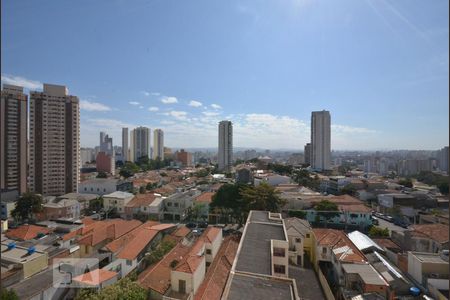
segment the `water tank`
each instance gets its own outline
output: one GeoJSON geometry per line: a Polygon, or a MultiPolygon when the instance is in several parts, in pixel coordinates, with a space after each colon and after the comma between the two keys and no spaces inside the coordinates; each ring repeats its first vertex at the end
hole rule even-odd
{"type": "Polygon", "coordinates": [[[13,242],[9,242],[11,243],[8,243],[7,247],[9,251],[10,250],[16,248],[16,244],[13,242]]]}
{"type": "Polygon", "coordinates": [[[36,252],[36,250],[35,246],[30,246],[27,251],[27,254],[30,255],[36,252]]]}

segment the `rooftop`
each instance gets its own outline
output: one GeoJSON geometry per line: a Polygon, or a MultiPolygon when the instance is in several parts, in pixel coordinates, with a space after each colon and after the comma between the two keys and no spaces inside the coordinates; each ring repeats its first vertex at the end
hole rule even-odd
{"type": "Polygon", "coordinates": [[[264,300],[283,299],[294,299],[294,295],[293,288],[294,290],[293,282],[291,279],[255,277],[241,274],[234,274],[233,278],[227,299],[231,300],[252,299],[264,300]]]}
{"type": "Polygon", "coordinates": [[[111,279],[118,275],[117,274],[116,272],[110,271],[103,269],[96,269],[92,271],[78,276],[73,278],[73,281],[92,286],[94,286],[98,285],[103,282],[111,279]]]}
{"type": "Polygon", "coordinates": [[[343,231],[333,229],[315,228],[313,231],[316,237],[318,244],[324,246],[331,248],[335,255],[337,259],[344,262],[361,263],[367,262],[366,261],[365,257],[346,235],[343,231]]]}
{"type": "Polygon", "coordinates": [[[154,202],[154,200],[158,197],[151,193],[147,193],[143,194],[139,194],[135,195],[133,199],[124,206],[128,207],[135,207],[148,206],[154,202]]]}
{"type": "Polygon", "coordinates": [[[361,278],[362,280],[365,284],[378,285],[388,286],[387,282],[386,282],[380,274],[369,264],[343,264],[342,266],[345,273],[352,274],[358,274],[361,278]]]}
{"type": "Polygon", "coordinates": [[[449,262],[444,260],[440,255],[440,254],[431,253],[417,252],[410,252],[407,254],[412,254],[410,255],[414,256],[420,261],[424,263],[428,263],[447,264],[448,266],[449,262]]]}
{"type": "Polygon", "coordinates": [[[412,231],[420,233],[432,239],[441,243],[444,243],[449,241],[449,234],[448,225],[440,224],[436,223],[438,224],[425,224],[413,225],[412,227],[412,231]]]}
{"type": "Polygon", "coordinates": [[[291,218],[286,218],[285,221],[286,230],[289,230],[289,228],[293,227],[295,230],[304,236],[312,230],[312,228],[308,221],[306,220],[301,219],[293,217],[291,218]]]}
{"type": "Polygon", "coordinates": [[[195,201],[203,203],[208,203],[208,204],[212,202],[212,198],[215,193],[213,192],[205,192],[196,197],[195,201]]]}
{"type": "Polygon", "coordinates": [[[116,191],[114,192],[103,196],[104,198],[108,197],[109,198],[117,198],[124,199],[129,198],[134,196],[133,194],[126,192],[120,191],[116,191]]]}
{"type": "Polygon", "coordinates": [[[38,226],[34,225],[22,225],[18,227],[17,228],[8,230],[5,234],[8,238],[19,240],[28,240],[36,238],[39,234],[47,234],[51,232],[51,230],[45,227],[38,226]]]}
{"type": "Polygon", "coordinates": [[[347,236],[358,249],[363,252],[375,249],[382,251],[384,251],[383,249],[370,238],[366,235],[358,231],[352,231],[354,232],[350,232],[347,236]]]}
{"type": "Polygon", "coordinates": [[[283,226],[276,224],[248,223],[241,240],[241,249],[238,254],[236,268],[237,271],[248,272],[260,274],[270,275],[272,274],[271,263],[271,240],[286,240],[283,226]]]}

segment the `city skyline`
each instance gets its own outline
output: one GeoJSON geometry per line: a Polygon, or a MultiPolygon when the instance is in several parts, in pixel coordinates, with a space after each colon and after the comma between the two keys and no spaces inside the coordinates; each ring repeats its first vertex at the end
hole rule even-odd
{"type": "Polygon", "coordinates": [[[167,3],[127,3],[119,1],[107,6],[99,2],[86,4],[90,7],[82,11],[71,3],[63,6],[55,2],[43,3],[20,3],[5,0],[2,12],[2,83],[21,85],[28,91],[42,88],[42,82],[65,85],[80,98],[81,118],[81,145],[86,148],[96,146],[99,131],[108,131],[116,141],[121,141],[121,127],[135,128],[141,126],[164,129],[166,146],[177,148],[198,147],[214,147],[217,139],[216,127],[220,120],[228,119],[234,123],[234,143],[236,147],[294,149],[303,149],[310,136],[309,115],[311,111],[328,110],[333,113],[331,149],[339,150],[418,149],[433,150],[448,145],[448,2],[442,1],[409,5],[405,2],[350,1],[343,5],[318,1],[269,2],[260,4],[243,1],[212,4],[207,2],[181,4],[175,9],[167,3]],[[27,36],[51,39],[58,45],[64,45],[65,32],[72,32],[72,25],[78,28],[71,37],[71,43],[83,45],[82,51],[43,46],[27,36]],[[160,26],[166,19],[179,20],[182,16],[183,22],[160,26]],[[215,9],[216,14],[204,14],[200,8],[215,9]],[[53,19],[61,25],[55,27],[42,20],[53,19]],[[124,21],[116,25],[111,17],[124,21]],[[199,25],[198,19],[211,26],[199,25]],[[94,31],[90,25],[93,21],[96,25],[94,31]],[[69,17],[73,22],[64,22],[69,17]]]}

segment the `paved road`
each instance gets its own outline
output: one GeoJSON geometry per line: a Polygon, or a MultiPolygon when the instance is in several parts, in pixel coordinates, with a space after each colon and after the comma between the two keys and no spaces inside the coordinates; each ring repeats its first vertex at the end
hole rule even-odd
{"type": "Polygon", "coordinates": [[[321,285],[318,278],[313,269],[308,269],[295,266],[289,264],[289,277],[295,279],[299,296],[302,299],[307,300],[326,299],[322,291],[321,285]]]}
{"type": "Polygon", "coordinates": [[[390,235],[392,230],[397,231],[403,231],[408,230],[404,228],[396,225],[380,218],[378,218],[379,220],[379,225],[375,225],[377,226],[384,229],[384,228],[388,228],[390,235]]]}

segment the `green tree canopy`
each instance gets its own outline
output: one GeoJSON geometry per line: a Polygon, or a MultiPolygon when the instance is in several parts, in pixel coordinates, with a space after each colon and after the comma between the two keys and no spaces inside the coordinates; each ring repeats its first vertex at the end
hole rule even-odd
{"type": "Polygon", "coordinates": [[[413,187],[413,183],[411,179],[412,178],[407,178],[399,180],[399,184],[409,188],[412,188],[413,187]]]}
{"type": "Polygon", "coordinates": [[[102,171],[98,172],[98,173],[96,177],[97,178],[106,178],[108,177],[107,173],[106,173],[102,171]]]}
{"type": "Polygon", "coordinates": [[[97,292],[95,289],[82,289],[78,294],[74,300],[143,300],[147,299],[147,291],[143,288],[136,282],[127,277],[124,277],[117,282],[111,285],[104,288],[97,292]]]}
{"type": "Polygon", "coordinates": [[[16,203],[16,207],[12,210],[11,215],[17,220],[21,222],[30,219],[34,218],[34,214],[41,212],[43,209],[43,200],[41,195],[35,193],[29,192],[25,192],[19,199],[16,203]]]}
{"type": "Polygon", "coordinates": [[[0,291],[0,299],[3,300],[19,300],[19,298],[15,291],[12,289],[7,289],[3,287],[2,287],[0,291]]]}
{"type": "Polygon", "coordinates": [[[259,185],[255,187],[251,186],[241,186],[240,193],[244,201],[248,206],[252,210],[267,210],[273,212],[279,212],[281,208],[285,205],[286,201],[280,198],[280,192],[273,187],[264,182],[259,185]]]}
{"type": "Polygon", "coordinates": [[[329,200],[324,199],[322,200],[314,206],[315,210],[318,211],[338,211],[338,207],[337,204],[334,203],[329,201],[329,200]]]}
{"type": "Polygon", "coordinates": [[[381,228],[376,226],[372,226],[369,230],[369,236],[372,237],[389,237],[389,232],[388,228],[384,228],[384,229],[381,228]]]}

